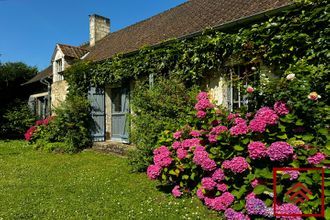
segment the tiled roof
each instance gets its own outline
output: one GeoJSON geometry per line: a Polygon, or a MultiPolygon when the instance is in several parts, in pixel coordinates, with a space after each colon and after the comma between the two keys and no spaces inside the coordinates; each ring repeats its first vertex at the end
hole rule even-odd
{"type": "Polygon", "coordinates": [[[52,76],[53,69],[52,65],[48,67],[40,72],[31,79],[23,84],[22,85],[30,84],[36,82],[37,82],[50,76],[52,76]]]}
{"type": "Polygon", "coordinates": [[[189,0],[189,1],[169,10],[116,32],[111,33],[103,39],[96,43],[86,58],[97,61],[109,58],[119,53],[126,53],[135,51],[146,45],[156,45],[168,39],[182,37],[197,32],[201,31],[207,28],[219,26],[223,24],[270,10],[291,4],[291,0],[189,0]]]}
{"type": "Polygon", "coordinates": [[[85,46],[85,48],[62,44],[58,44],[59,47],[64,54],[65,56],[79,59],[85,55],[85,54],[89,52],[85,46]]]}

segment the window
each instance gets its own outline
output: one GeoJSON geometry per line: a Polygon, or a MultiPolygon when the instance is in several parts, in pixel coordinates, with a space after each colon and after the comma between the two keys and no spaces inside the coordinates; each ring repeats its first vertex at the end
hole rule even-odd
{"type": "Polygon", "coordinates": [[[64,79],[62,74],[61,74],[63,71],[64,70],[63,65],[62,59],[58,59],[57,61],[56,59],[56,69],[57,81],[65,80],[64,79]]]}
{"type": "Polygon", "coordinates": [[[253,85],[254,80],[255,76],[253,68],[250,66],[243,66],[239,65],[241,66],[234,66],[230,71],[229,81],[227,94],[228,106],[229,111],[233,111],[242,107],[247,107],[249,102],[247,94],[245,90],[246,89],[248,85],[253,85]]]}

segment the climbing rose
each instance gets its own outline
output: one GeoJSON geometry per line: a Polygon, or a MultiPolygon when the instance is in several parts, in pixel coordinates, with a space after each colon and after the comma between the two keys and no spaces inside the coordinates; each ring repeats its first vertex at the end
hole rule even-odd
{"type": "Polygon", "coordinates": [[[206,112],[202,111],[198,111],[196,115],[198,117],[196,118],[202,119],[206,117],[206,112]]]}
{"type": "Polygon", "coordinates": [[[322,97],[315,92],[311,92],[308,96],[308,99],[315,101],[319,99],[320,98],[322,97]]]}
{"type": "Polygon", "coordinates": [[[182,148],[178,148],[180,149],[177,149],[177,157],[181,160],[185,158],[186,158],[186,157],[188,153],[188,151],[182,148]]]}
{"type": "Polygon", "coordinates": [[[248,146],[249,157],[253,159],[258,159],[263,158],[267,156],[267,149],[265,145],[261,142],[260,142],[256,141],[258,142],[251,142],[248,146]]]}
{"type": "Polygon", "coordinates": [[[213,181],[212,178],[208,177],[204,177],[201,182],[203,188],[210,191],[214,189],[216,186],[217,185],[216,182],[213,181]]]}
{"type": "Polygon", "coordinates": [[[181,138],[182,134],[182,132],[180,131],[178,131],[173,134],[173,138],[175,138],[177,140],[181,138]]]}
{"type": "Polygon", "coordinates": [[[291,80],[295,79],[295,74],[291,73],[292,74],[288,74],[286,78],[286,79],[291,81],[291,80]]]}
{"type": "Polygon", "coordinates": [[[177,198],[181,196],[183,194],[180,190],[180,186],[176,185],[172,190],[172,195],[177,198]]]}
{"type": "Polygon", "coordinates": [[[314,155],[310,157],[308,157],[308,162],[313,165],[317,165],[317,164],[321,163],[321,161],[325,160],[326,156],[323,154],[319,152],[314,155]]]}
{"type": "Polygon", "coordinates": [[[216,169],[212,175],[212,178],[214,181],[219,183],[220,182],[224,180],[225,179],[225,175],[223,170],[221,169],[217,169],[217,171],[216,169]]]}
{"type": "Polygon", "coordinates": [[[200,92],[197,96],[197,98],[196,96],[197,101],[205,99],[208,99],[208,93],[206,92],[200,92]]]}
{"type": "Polygon", "coordinates": [[[243,213],[237,212],[230,208],[229,208],[224,212],[226,213],[224,213],[227,220],[250,220],[250,218],[249,217],[244,215],[243,213]]]}
{"type": "Polygon", "coordinates": [[[158,178],[162,169],[163,168],[157,165],[149,165],[147,169],[147,176],[152,180],[154,180],[158,178]]]}
{"type": "Polygon", "coordinates": [[[246,90],[248,93],[253,93],[254,92],[254,88],[250,86],[248,86],[246,90]]]}
{"type": "Polygon", "coordinates": [[[267,125],[265,121],[257,118],[252,120],[251,119],[249,126],[249,130],[251,130],[253,132],[257,132],[261,133],[265,132],[266,128],[267,125]]]}
{"type": "Polygon", "coordinates": [[[242,173],[247,169],[249,168],[249,164],[246,161],[244,157],[235,157],[231,160],[225,160],[222,164],[222,165],[224,169],[228,169],[235,173],[242,173]]]}
{"type": "Polygon", "coordinates": [[[274,105],[274,109],[277,114],[281,116],[286,115],[289,113],[289,110],[284,102],[280,101],[276,102],[274,105]]]}
{"type": "Polygon", "coordinates": [[[294,154],[292,146],[291,147],[288,143],[281,141],[277,142],[272,143],[270,147],[268,148],[267,153],[271,160],[274,161],[283,161],[287,159],[294,154]]]}
{"type": "Polygon", "coordinates": [[[234,126],[230,129],[230,134],[233,136],[237,136],[246,134],[248,131],[248,127],[246,123],[244,122],[239,124],[238,124],[234,126]]]}
{"type": "Polygon", "coordinates": [[[301,210],[296,206],[290,203],[286,203],[281,205],[276,208],[276,218],[280,218],[282,220],[302,220],[302,218],[297,216],[279,216],[282,214],[286,215],[293,214],[302,214],[301,210]]]}

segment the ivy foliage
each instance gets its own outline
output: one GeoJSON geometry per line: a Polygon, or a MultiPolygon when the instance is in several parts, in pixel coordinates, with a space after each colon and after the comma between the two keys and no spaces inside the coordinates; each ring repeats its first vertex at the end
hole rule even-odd
{"type": "MultiPolygon", "coordinates": [[[[255,24],[247,25],[240,29],[233,27],[231,31],[208,30],[200,35],[185,39],[172,39],[157,47],[146,47],[134,53],[128,55],[120,54],[108,60],[96,63],[79,63],[74,65],[66,71],[66,78],[70,86],[70,93],[78,94],[85,93],[90,85],[101,86],[118,84],[129,79],[139,79],[153,73],[156,76],[170,76],[185,84],[188,88],[192,85],[199,84],[208,72],[223,72],[218,70],[226,68],[233,61],[248,65],[261,64],[266,66],[275,74],[266,83],[256,88],[257,97],[250,97],[257,100],[256,107],[273,104],[275,100],[285,100],[297,116],[305,121],[301,125],[308,124],[311,129],[311,134],[316,135],[321,128],[329,125],[329,79],[329,38],[330,34],[329,21],[329,2],[325,0],[297,1],[293,7],[276,15],[264,19],[255,24]],[[308,94],[315,91],[322,97],[315,102],[307,99],[308,94]],[[297,80],[290,82],[284,81],[286,74],[295,73],[297,80]]],[[[137,126],[132,128],[138,130],[143,128],[137,126]]],[[[141,123],[135,122],[140,125],[145,125],[141,123]]]]}

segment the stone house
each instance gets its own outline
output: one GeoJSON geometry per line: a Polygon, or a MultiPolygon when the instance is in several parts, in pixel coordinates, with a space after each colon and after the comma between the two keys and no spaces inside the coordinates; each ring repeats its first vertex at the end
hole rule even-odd
{"type": "MultiPolygon", "coordinates": [[[[80,59],[101,62],[112,57],[117,54],[125,54],[134,52],[147,45],[156,46],[172,38],[184,39],[197,36],[208,28],[220,30],[229,30],[255,22],[268,16],[273,15],[291,6],[291,0],[234,0],[230,1],[222,0],[190,0],[176,7],[115,32],[110,32],[110,19],[94,14],[89,16],[89,23],[90,35],[89,44],[81,46],[73,46],[61,44],[56,44],[49,68],[42,71],[27,83],[39,81],[50,85],[47,93],[35,94],[30,97],[43,97],[47,96],[52,108],[56,108],[65,98],[68,86],[62,74],[64,70],[76,60],[80,59]]],[[[130,93],[133,85],[132,81],[122,85],[110,85],[102,89],[91,88],[89,95],[93,108],[93,117],[99,129],[94,134],[94,141],[103,141],[107,140],[123,142],[128,142],[127,121],[126,115],[131,111],[129,107],[130,93]]],[[[226,75],[230,76],[225,79],[215,73],[204,82],[214,100],[232,110],[245,104],[244,98],[231,80],[234,74],[239,75],[244,73],[246,68],[250,67],[233,64],[232,70],[226,75]]],[[[261,71],[268,73],[268,69],[261,67],[261,71]]]]}

